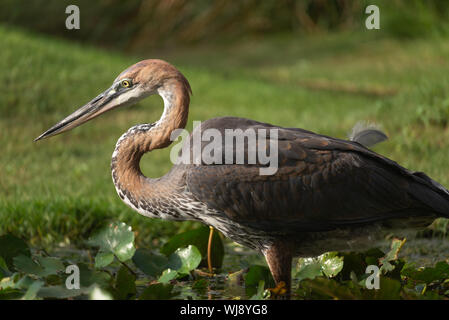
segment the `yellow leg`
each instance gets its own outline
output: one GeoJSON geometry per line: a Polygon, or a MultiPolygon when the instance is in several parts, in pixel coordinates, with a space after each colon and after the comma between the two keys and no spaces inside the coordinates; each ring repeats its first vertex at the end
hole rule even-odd
{"type": "Polygon", "coordinates": [[[210,232],[208,242],[207,254],[208,268],[209,272],[212,273],[213,271],[212,267],[211,252],[212,242],[214,229],[211,225],[210,228],[210,232]]]}

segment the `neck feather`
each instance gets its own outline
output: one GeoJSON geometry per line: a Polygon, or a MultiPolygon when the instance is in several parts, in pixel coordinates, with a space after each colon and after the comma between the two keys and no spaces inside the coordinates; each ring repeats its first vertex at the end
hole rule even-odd
{"type": "Polygon", "coordinates": [[[190,98],[190,87],[184,77],[167,80],[157,91],[164,101],[164,111],[161,118],[155,124],[144,124],[135,126],[131,128],[118,140],[112,159],[111,165],[113,180],[120,197],[126,202],[140,212],[139,208],[139,204],[144,198],[147,202],[149,197],[156,197],[167,193],[163,179],[151,179],[147,178],[142,174],[139,164],[142,156],[146,153],[155,149],[164,148],[168,146],[172,143],[170,136],[174,129],[185,128],[187,121],[190,98]]]}

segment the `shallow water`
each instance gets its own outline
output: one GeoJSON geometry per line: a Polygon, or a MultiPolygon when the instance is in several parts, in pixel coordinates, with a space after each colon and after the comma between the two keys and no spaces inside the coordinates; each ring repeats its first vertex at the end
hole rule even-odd
{"type": "Polygon", "coordinates": [[[419,238],[413,239],[407,241],[404,246],[399,253],[399,257],[404,257],[407,261],[415,263],[416,267],[422,267],[433,266],[436,262],[445,260],[449,259],[449,238],[419,238]]]}
{"type": "MultiPolygon", "coordinates": [[[[225,241],[225,253],[222,270],[214,276],[207,279],[204,286],[195,286],[197,279],[183,281],[179,281],[175,287],[175,292],[180,293],[175,299],[249,299],[253,293],[246,290],[243,284],[242,271],[252,265],[266,265],[263,255],[253,250],[248,249],[230,241],[225,241]]],[[[409,262],[415,263],[415,267],[420,267],[433,266],[436,262],[449,259],[449,238],[414,238],[407,241],[400,251],[399,256],[409,262]]],[[[52,255],[62,257],[65,262],[71,262],[75,263],[80,262],[92,263],[93,260],[88,251],[65,247],[53,250],[52,255]]],[[[390,242],[386,240],[381,245],[380,249],[385,252],[389,250],[390,242]]],[[[293,288],[297,287],[298,282],[293,279],[292,284],[293,288]]],[[[143,290],[146,285],[143,284],[138,287],[143,290]]],[[[139,278],[145,278],[143,274],[139,273],[139,278]]],[[[293,265],[296,266],[296,258],[293,265]]]]}

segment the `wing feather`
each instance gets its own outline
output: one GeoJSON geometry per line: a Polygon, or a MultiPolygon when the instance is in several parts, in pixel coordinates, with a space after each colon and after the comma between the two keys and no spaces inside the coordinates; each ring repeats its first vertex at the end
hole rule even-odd
{"type": "Polygon", "coordinates": [[[373,221],[420,215],[449,215],[449,194],[446,189],[426,176],[414,173],[400,166],[395,162],[377,154],[356,142],[347,141],[316,134],[301,129],[283,128],[246,119],[226,117],[213,119],[203,123],[202,129],[214,128],[223,133],[225,129],[269,129],[275,128],[279,130],[278,153],[279,167],[275,175],[261,176],[259,170],[262,164],[249,164],[191,165],[187,167],[186,181],[189,191],[212,208],[224,212],[228,218],[250,226],[269,229],[281,228],[287,232],[330,230],[338,226],[365,223],[373,221]]]}

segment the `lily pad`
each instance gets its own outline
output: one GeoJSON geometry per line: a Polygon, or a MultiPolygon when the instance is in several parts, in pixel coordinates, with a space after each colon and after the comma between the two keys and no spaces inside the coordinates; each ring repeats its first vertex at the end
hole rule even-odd
{"type": "Polygon", "coordinates": [[[350,287],[341,283],[336,281],[336,280],[323,277],[318,277],[314,279],[306,279],[301,282],[296,292],[300,298],[301,297],[311,299],[333,299],[338,300],[342,299],[347,300],[358,299],[357,293],[350,287]]]}
{"type": "Polygon", "coordinates": [[[168,264],[168,259],[165,255],[156,254],[151,251],[147,249],[143,249],[139,248],[136,251],[132,259],[133,263],[143,272],[148,276],[157,277],[162,273],[162,271],[166,269],[168,264]]]}
{"type": "Polygon", "coordinates": [[[89,293],[91,289],[89,288],[72,289],[68,289],[64,286],[50,286],[46,287],[42,287],[37,294],[38,297],[44,298],[48,298],[65,299],[78,296],[89,293]]]}
{"type": "Polygon", "coordinates": [[[106,287],[110,284],[111,280],[111,275],[108,273],[103,271],[95,270],[90,269],[87,264],[82,263],[78,263],[80,274],[80,282],[81,288],[91,287],[92,285],[96,285],[100,287],[106,287]]]}
{"type": "Polygon", "coordinates": [[[114,258],[114,254],[111,252],[103,252],[101,251],[96,255],[95,260],[95,268],[103,268],[107,266],[113,262],[114,258]]]}
{"type": "Polygon", "coordinates": [[[21,290],[10,288],[6,288],[8,289],[0,290],[0,300],[12,300],[19,299],[22,297],[23,293],[21,290]]]}
{"type": "Polygon", "coordinates": [[[0,292],[1,292],[8,289],[21,289],[17,287],[17,283],[21,280],[21,276],[19,273],[15,273],[11,275],[11,276],[3,278],[0,281],[0,292]]]}
{"type": "Polygon", "coordinates": [[[60,259],[55,257],[47,257],[37,256],[36,258],[39,264],[43,267],[44,271],[44,276],[52,275],[62,271],[64,270],[64,265],[60,259]]]}
{"type": "Polygon", "coordinates": [[[406,241],[406,239],[401,240],[399,239],[393,239],[391,244],[391,248],[389,252],[382,258],[379,261],[381,265],[382,265],[380,269],[383,274],[392,271],[395,267],[391,262],[397,259],[398,258],[398,254],[402,247],[406,241]]]}
{"type": "Polygon", "coordinates": [[[173,270],[169,268],[165,270],[164,270],[161,276],[159,277],[158,282],[163,283],[168,283],[172,280],[174,279],[178,276],[178,272],[175,270],[173,270]]]}
{"type": "MultiPolygon", "coordinates": [[[[202,227],[184,232],[173,236],[162,248],[160,252],[168,256],[174,252],[179,248],[185,247],[189,245],[193,245],[197,247],[200,252],[202,257],[201,266],[207,266],[207,250],[209,238],[210,228],[206,226],[202,226],[202,227]]],[[[222,265],[224,254],[224,246],[218,231],[214,230],[211,247],[211,262],[213,267],[220,268],[222,265]]]]}
{"type": "Polygon", "coordinates": [[[318,257],[322,272],[328,277],[330,278],[336,276],[343,268],[344,263],[343,261],[343,257],[338,256],[338,252],[329,252],[322,255],[318,257]]]}
{"type": "Polygon", "coordinates": [[[145,289],[141,295],[140,294],[139,300],[166,300],[171,298],[177,295],[177,293],[173,293],[173,285],[169,284],[166,284],[159,283],[151,285],[145,289]]]}
{"type": "Polygon", "coordinates": [[[37,294],[44,284],[44,282],[39,280],[36,280],[29,286],[25,294],[24,295],[21,299],[24,300],[32,300],[36,298],[37,294]]]}
{"type": "Polygon", "coordinates": [[[0,236],[0,255],[4,260],[9,269],[12,270],[13,266],[13,258],[19,256],[19,255],[30,256],[30,252],[28,247],[26,243],[21,239],[9,234],[5,234],[7,235],[0,236]]]}
{"type": "Polygon", "coordinates": [[[344,258],[340,256],[337,252],[329,252],[323,254],[316,258],[302,258],[298,259],[297,270],[295,278],[301,281],[305,279],[313,280],[317,277],[325,275],[329,278],[335,277],[338,274],[343,270],[344,262],[344,258]]]}
{"type": "Polygon", "coordinates": [[[274,285],[274,280],[268,267],[259,265],[254,265],[249,268],[248,272],[244,275],[245,285],[247,287],[257,287],[259,284],[259,280],[263,280],[266,285],[269,286],[273,287],[274,285]]]}
{"type": "Polygon", "coordinates": [[[260,280],[258,286],[256,294],[255,294],[252,296],[251,296],[250,300],[263,300],[265,297],[266,296],[265,291],[265,284],[264,280],[260,280]]]}
{"type": "Polygon", "coordinates": [[[201,255],[198,249],[194,246],[191,245],[185,248],[179,248],[167,258],[165,256],[156,254],[148,250],[142,249],[138,249],[132,260],[136,266],[146,274],[150,276],[156,277],[160,276],[160,281],[165,282],[171,280],[175,277],[182,276],[197,268],[201,260],[201,255]],[[165,274],[161,274],[165,269],[165,274]],[[166,270],[170,268],[170,272],[166,270]]]}
{"type": "Polygon", "coordinates": [[[64,265],[62,263],[58,258],[37,256],[36,258],[37,262],[31,258],[27,256],[23,255],[19,255],[12,260],[16,269],[27,274],[31,274],[40,277],[45,277],[51,275],[56,274],[64,269],[64,265]]]}
{"type": "Polygon", "coordinates": [[[119,260],[123,262],[131,259],[135,253],[134,238],[134,234],[130,226],[128,226],[124,223],[120,222],[121,223],[112,223],[103,229],[98,233],[91,238],[88,243],[94,246],[99,246],[102,252],[106,252],[113,253],[119,260]]]}
{"type": "Polygon", "coordinates": [[[8,275],[9,274],[9,270],[4,259],[0,256],[0,278],[2,278],[8,275]]]}
{"type": "Polygon", "coordinates": [[[322,268],[320,262],[316,260],[318,259],[308,258],[300,258],[298,261],[297,268],[297,272],[295,278],[301,281],[305,279],[313,279],[319,276],[322,276],[323,274],[322,268]]]}
{"type": "Polygon", "coordinates": [[[449,279],[449,264],[443,261],[441,261],[436,263],[434,267],[428,267],[421,270],[417,270],[412,268],[408,268],[402,271],[402,275],[418,281],[422,281],[428,284],[432,282],[437,281],[443,279],[449,279]]]}
{"type": "Polygon", "coordinates": [[[125,266],[121,266],[117,273],[116,278],[115,287],[116,291],[115,298],[121,300],[126,300],[132,298],[136,293],[136,286],[135,284],[136,278],[125,266]]]}
{"type": "Polygon", "coordinates": [[[168,268],[175,270],[180,274],[187,274],[198,267],[201,261],[201,254],[197,248],[193,245],[189,245],[189,246],[185,248],[181,248],[177,249],[174,253],[170,255],[168,263],[168,268]]]}
{"type": "Polygon", "coordinates": [[[401,284],[398,280],[392,279],[389,278],[384,276],[385,277],[380,277],[380,290],[374,290],[374,296],[376,299],[385,300],[393,300],[400,299],[401,284]]]}
{"type": "Polygon", "coordinates": [[[33,260],[29,257],[24,255],[18,255],[20,256],[14,257],[13,262],[16,269],[17,270],[24,273],[29,274],[30,274],[42,277],[44,274],[44,268],[38,264],[33,260]]]}

